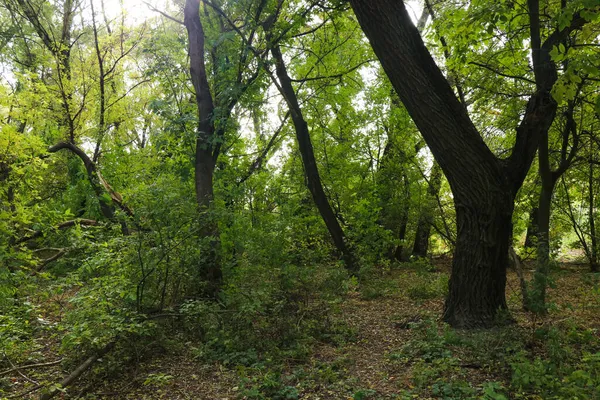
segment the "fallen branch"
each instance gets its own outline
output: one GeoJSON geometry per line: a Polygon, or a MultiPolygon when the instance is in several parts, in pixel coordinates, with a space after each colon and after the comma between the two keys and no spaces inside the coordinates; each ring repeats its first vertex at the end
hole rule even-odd
{"type": "Polygon", "coordinates": [[[13,395],[5,397],[5,399],[14,399],[23,397],[28,394],[38,390],[42,388],[44,386],[42,385],[37,385],[23,392],[13,395]]]}
{"type": "Polygon", "coordinates": [[[58,259],[64,255],[68,252],[68,249],[56,249],[57,253],[54,255],[48,258],[41,261],[36,269],[34,269],[31,273],[32,277],[38,273],[42,272],[48,264],[58,259]]]}
{"type": "MultiPolygon", "coordinates": [[[[95,226],[99,224],[96,220],[84,219],[78,219],[66,221],[53,228],[59,230],[65,229],[76,225],[95,226]]],[[[19,239],[14,244],[17,245],[43,236],[44,232],[45,231],[39,230],[31,233],[19,239]]]]}
{"type": "MultiPolygon", "coordinates": [[[[100,206],[103,216],[110,220],[114,220],[114,205],[102,198],[103,191],[107,193],[114,203],[129,216],[133,217],[133,210],[124,203],[121,195],[110,186],[103,177],[96,164],[82,149],[70,142],[60,142],[48,149],[48,153],[54,153],[66,149],[70,151],[81,159],[86,169],[89,181],[100,203],[100,206]]],[[[129,231],[125,225],[123,225],[123,234],[128,235],[129,231]]]]}
{"type": "Polygon", "coordinates": [[[39,385],[39,382],[36,381],[30,378],[22,372],[22,370],[14,365],[14,364],[6,354],[6,352],[4,355],[6,359],[10,364],[14,371],[15,371],[23,378],[29,382],[35,384],[35,385],[39,385]]]}
{"type": "Polygon", "coordinates": [[[59,384],[54,386],[49,392],[45,393],[40,396],[39,400],[49,400],[60,392],[62,388],[66,388],[84,373],[88,369],[100,358],[106,354],[113,349],[116,343],[116,339],[110,342],[97,352],[88,358],[81,364],[70,374],[62,380],[59,384]]]}
{"type": "Polygon", "coordinates": [[[30,369],[44,367],[53,366],[59,364],[64,359],[60,359],[58,360],[44,363],[30,364],[20,366],[16,366],[13,368],[0,372],[0,376],[3,376],[19,370],[30,369]]]}

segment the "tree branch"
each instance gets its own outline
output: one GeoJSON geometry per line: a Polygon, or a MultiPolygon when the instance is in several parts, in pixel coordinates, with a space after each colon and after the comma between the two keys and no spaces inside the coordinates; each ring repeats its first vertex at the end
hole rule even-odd
{"type": "Polygon", "coordinates": [[[158,9],[157,9],[149,3],[144,1],[144,2],[150,10],[156,12],[160,14],[166,18],[181,25],[185,25],[184,22],[176,18],[171,16],[164,12],[158,9]]]}
{"type": "Polygon", "coordinates": [[[501,76],[513,79],[517,79],[525,81],[529,83],[535,84],[536,82],[535,81],[528,78],[522,76],[512,75],[504,73],[501,72],[486,64],[481,63],[473,61],[468,63],[474,65],[481,67],[482,67],[500,76],[501,76]]]}
{"type": "MultiPolygon", "coordinates": [[[[65,221],[52,229],[60,230],[75,226],[75,225],[92,226],[97,226],[98,224],[97,220],[83,219],[77,219],[73,220],[65,221]]],[[[16,245],[32,240],[36,239],[44,235],[44,231],[40,230],[37,230],[15,241],[14,245],[16,245]]]]}

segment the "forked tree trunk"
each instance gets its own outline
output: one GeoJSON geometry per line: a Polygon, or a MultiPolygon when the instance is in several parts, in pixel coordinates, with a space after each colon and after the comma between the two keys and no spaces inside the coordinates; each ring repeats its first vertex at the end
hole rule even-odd
{"type": "MultiPolygon", "coordinates": [[[[213,197],[213,181],[215,169],[221,151],[228,120],[241,97],[258,78],[263,62],[249,56],[255,52],[251,45],[243,46],[239,55],[237,76],[232,80],[213,82],[212,91],[208,80],[205,53],[210,52],[213,56],[217,57],[216,42],[210,50],[206,48],[205,32],[200,16],[200,0],[186,0],[184,8],[184,24],[188,33],[190,66],[190,76],[194,89],[198,115],[197,136],[195,158],[195,182],[196,198],[200,214],[201,237],[209,242],[210,246],[199,269],[200,276],[208,285],[207,294],[214,297],[218,292],[222,278],[222,273],[218,251],[220,244],[217,224],[209,212],[213,197]],[[214,113],[218,109],[218,116],[214,113]]],[[[203,6],[212,8],[219,16],[222,32],[232,32],[225,27],[224,12],[216,2],[203,2],[203,6]]],[[[263,19],[262,15],[267,3],[263,1],[253,11],[248,10],[253,16],[253,24],[258,24],[263,19]]],[[[218,73],[219,68],[214,65],[214,79],[228,79],[218,73]]],[[[255,25],[249,37],[253,37],[257,29],[255,25]]],[[[236,24],[232,29],[239,32],[239,28],[236,24]]],[[[213,65],[219,60],[213,59],[213,65]]]]}
{"type": "Polygon", "coordinates": [[[557,104],[549,93],[557,79],[556,66],[549,52],[573,31],[581,28],[586,22],[581,16],[574,17],[569,26],[551,33],[543,43],[541,39],[540,9],[538,0],[528,0],[532,57],[536,86],[536,90],[529,100],[523,117],[516,131],[516,139],[510,157],[500,160],[490,151],[425,46],[402,1],[394,0],[349,0],[354,12],[392,84],[421,133],[448,180],[454,196],[457,217],[458,233],[449,291],[443,319],[456,327],[485,327],[494,324],[498,311],[506,308],[505,290],[508,249],[514,198],[522,184],[536,152],[541,137],[547,133],[556,113],[557,104]]]}

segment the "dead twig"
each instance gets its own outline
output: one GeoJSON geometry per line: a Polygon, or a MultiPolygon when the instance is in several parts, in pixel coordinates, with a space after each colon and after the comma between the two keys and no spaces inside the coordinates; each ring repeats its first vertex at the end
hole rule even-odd
{"type": "Polygon", "coordinates": [[[88,369],[100,358],[106,354],[114,348],[117,339],[114,339],[97,352],[89,357],[58,384],[54,386],[51,390],[46,393],[43,393],[39,398],[39,400],[49,400],[60,392],[61,392],[60,388],[65,388],[72,383],[88,369]]]}
{"type": "Polygon", "coordinates": [[[13,368],[0,372],[0,376],[3,376],[19,370],[38,368],[45,367],[53,366],[58,364],[63,361],[63,359],[59,359],[59,360],[44,363],[30,364],[19,366],[14,366],[13,368]]]}
{"type": "Polygon", "coordinates": [[[14,399],[18,398],[23,397],[28,394],[38,390],[42,388],[44,386],[42,385],[37,385],[26,391],[13,395],[5,397],[5,399],[14,399]]]}

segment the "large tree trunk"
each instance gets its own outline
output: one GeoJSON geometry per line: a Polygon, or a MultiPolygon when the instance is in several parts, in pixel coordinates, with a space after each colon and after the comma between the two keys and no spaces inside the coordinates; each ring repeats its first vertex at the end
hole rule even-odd
{"type": "Polygon", "coordinates": [[[346,239],[343,231],[336,217],[324,191],[318,170],[313,148],[307,123],[304,118],[290,77],[287,71],[281,51],[278,45],[271,48],[271,52],[275,60],[276,70],[276,74],[279,81],[282,94],[289,108],[295,131],[299,149],[303,163],[306,181],[314,202],[331,236],[335,246],[341,255],[347,269],[353,273],[357,272],[358,267],[349,248],[346,243],[346,239]]]}
{"type": "Polygon", "coordinates": [[[481,326],[489,326],[495,323],[498,310],[507,309],[505,297],[506,269],[508,264],[509,240],[512,230],[513,196],[499,193],[496,198],[487,195],[471,200],[468,205],[460,206],[461,202],[457,198],[456,209],[458,234],[448,298],[444,310],[444,320],[453,326],[467,328],[481,326]]]}
{"type": "Polygon", "coordinates": [[[442,176],[442,171],[438,164],[434,162],[430,176],[427,191],[425,204],[421,210],[417,226],[415,240],[412,251],[412,255],[418,257],[426,257],[428,252],[429,240],[432,222],[433,220],[433,204],[438,196],[441,188],[442,176]]]}
{"type": "Polygon", "coordinates": [[[551,49],[573,30],[580,29],[586,21],[581,17],[574,18],[569,27],[554,32],[542,43],[540,35],[540,13],[538,0],[528,0],[532,56],[536,86],[536,91],[529,101],[523,118],[516,131],[516,139],[510,157],[500,160],[490,151],[425,46],[402,1],[392,0],[350,0],[351,6],[392,84],[421,133],[448,180],[454,196],[458,227],[458,236],[444,315],[444,320],[458,327],[488,326],[492,324],[498,311],[506,307],[505,290],[508,245],[514,197],[523,182],[533,160],[541,136],[546,134],[555,116],[557,105],[549,92],[557,79],[556,66],[549,54],[551,49]]]}

